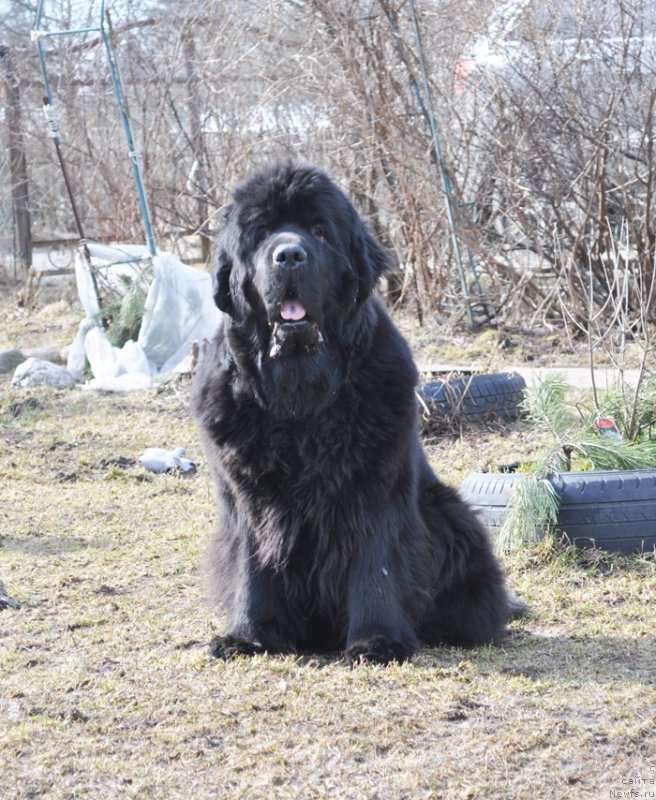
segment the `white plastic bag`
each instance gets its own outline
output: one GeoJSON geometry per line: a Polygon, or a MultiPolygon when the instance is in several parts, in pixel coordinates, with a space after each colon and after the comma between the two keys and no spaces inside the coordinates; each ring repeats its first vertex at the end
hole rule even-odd
{"type": "Polygon", "coordinates": [[[182,457],[185,452],[185,447],[179,447],[174,450],[168,451],[162,448],[147,448],[139,458],[139,462],[148,470],[159,473],[168,471],[174,469],[180,469],[185,472],[195,469],[195,464],[188,459],[182,457]]]}

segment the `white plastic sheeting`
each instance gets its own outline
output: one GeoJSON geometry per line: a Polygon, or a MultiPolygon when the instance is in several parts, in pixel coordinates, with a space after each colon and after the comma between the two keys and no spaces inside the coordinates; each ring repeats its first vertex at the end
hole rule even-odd
{"type": "MultiPolygon", "coordinates": [[[[157,376],[173,371],[189,370],[190,348],[194,341],[212,338],[218,327],[220,313],[214,303],[210,276],[201,270],[185,265],[174,255],[159,252],[152,259],[152,278],[146,298],[144,314],[137,342],[129,341],[120,349],[112,345],[97,321],[99,308],[92,277],[86,260],[81,253],[76,254],[75,269],[79,297],[87,316],[82,322],[69,353],[68,370],[80,380],[88,359],[94,378],[85,385],[90,388],[108,391],[126,392],[151,387],[157,376]]],[[[148,259],[148,248],[133,245],[107,246],[89,243],[88,247],[93,268],[101,271],[105,283],[118,288],[125,284],[121,276],[137,279],[143,271],[148,259]]]]}

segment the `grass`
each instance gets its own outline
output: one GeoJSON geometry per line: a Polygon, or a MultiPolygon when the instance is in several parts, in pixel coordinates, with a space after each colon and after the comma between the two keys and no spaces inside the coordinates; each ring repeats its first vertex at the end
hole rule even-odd
{"type": "MultiPolygon", "coordinates": [[[[0,580],[23,608],[0,611],[0,797],[13,799],[198,798],[390,798],[599,798],[632,788],[621,781],[636,775],[656,779],[656,562],[652,556],[623,557],[553,548],[543,543],[510,557],[505,564],[514,590],[532,605],[532,615],[513,626],[500,647],[422,650],[409,665],[348,669],[338,657],[260,657],[219,664],[208,657],[205,646],[220,623],[205,604],[198,566],[213,517],[210,481],[188,409],[188,382],[171,382],[162,390],[119,396],[32,389],[18,392],[0,383],[0,580]],[[135,461],[146,447],[183,445],[200,469],[192,477],[147,474],[135,461]],[[15,408],[29,396],[36,400],[15,417],[15,408]]],[[[505,429],[463,432],[463,438],[433,442],[429,455],[444,477],[457,484],[467,471],[494,458],[529,458],[536,445],[524,424],[505,429]]],[[[12,343],[21,347],[20,326],[13,317],[12,343]]],[[[33,331],[36,323],[26,316],[26,330],[33,331]]]]}

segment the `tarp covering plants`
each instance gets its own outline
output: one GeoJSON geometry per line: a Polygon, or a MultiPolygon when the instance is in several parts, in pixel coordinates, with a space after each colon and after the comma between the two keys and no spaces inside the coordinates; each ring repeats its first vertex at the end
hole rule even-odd
{"type": "Polygon", "coordinates": [[[172,254],[160,252],[150,259],[147,247],[132,245],[111,246],[86,244],[88,258],[82,249],[76,254],[75,269],[78,294],[86,315],[70,350],[67,368],[78,378],[82,378],[88,361],[93,377],[86,385],[90,388],[112,391],[126,392],[150,387],[156,377],[172,371],[185,371],[189,369],[192,342],[212,338],[217,328],[220,313],[214,304],[210,275],[203,271],[186,265],[172,254]],[[130,308],[130,301],[136,310],[132,309],[132,322],[137,319],[139,324],[134,337],[118,344],[112,341],[112,330],[130,308]]]}

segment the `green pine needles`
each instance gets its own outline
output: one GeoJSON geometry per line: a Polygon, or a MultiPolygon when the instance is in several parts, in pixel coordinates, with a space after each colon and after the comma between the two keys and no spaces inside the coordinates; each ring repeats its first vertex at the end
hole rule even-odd
{"type": "Polygon", "coordinates": [[[122,292],[114,292],[106,299],[96,317],[105,323],[107,336],[112,345],[120,348],[129,340],[137,341],[143,317],[147,293],[142,282],[137,281],[123,274],[120,278],[122,285],[122,292]]]}
{"type": "Polygon", "coordinates": [[[567,385],[562,375],[554,373],[547,376],[528,389],[522,407],[523,416],[538,430],[551,436],[554,444],[539,460],[525,467],[525,475],[515,486],[509,505],[508,514],[499,534],[498,547],[505,551],[536,540],[544,533],[550,535],[557,529],[559,498],[549,478],[553,473],[575,470],[623,470],[656,467],[656,439],[653,434],[656,423],[656,380],[645,381],[629,395],[632,403],[626,403],[626,395],[616,388],[599,397],[600,410],[603,415],[612,417],[622,435],[620,439],[602,438],[592,425],[599,412],[585,408],[579,403],[574,405],[567,402],[567,385]],[[631,439],[629,427],[632,421],[638,420],[631,439]]]}

